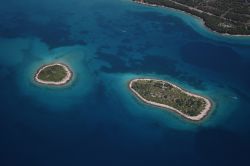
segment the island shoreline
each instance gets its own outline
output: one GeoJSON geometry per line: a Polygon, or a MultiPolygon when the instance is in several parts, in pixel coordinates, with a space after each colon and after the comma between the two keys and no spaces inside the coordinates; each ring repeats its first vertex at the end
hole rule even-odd
{"type": "Polygon", "coordinates": [[[214,104],[212,100],[200,95],[193,93],[190,92],[168,81],[155,79],[145,78],[137,78],[135,79],[131,79],[128,84],[128,88],[132,91],[135,97],[144,103],[150,105],[150,106],[154,106],[162,109],[166,109],[169,111],[171,111],[185,119],[189,121],[198,122],[200,122],[207,118],[210,113],[214,107],[214,104]],[[189,116],[183,113],[175,108],[172,107],[167,105],[154,102],[148,100],[144,98],[136,91],[132,88],[133,81],[134,82],[139,80],[150,80],[166,82],[167,83],[182,91],[182,92],[195,97],[202,98],[206,103],[205,109],[198,115],[196,116],[189,116]]]}
{"type": "Polygon", "coordinates": [[[226,36],[231,37],[238,37],[249,38],[250,36],[250,35],[234,34],[219,32],[207,26],[204,19],[189,12],[176,8],[168,6],[154,4],[143,2],[138,1],[136,0],[132,0],[132,2],[139,4],[146,5],[144,6],[157,7],[165,8],[167,9],[171,9],[182,12],[196,18],[200,21],[201,21],[202,26],[210,32],[223,36],[228,37],[226,36]]]}
{"type": "Polygon", "coordinates": [[[69,66],[63,63],[57,62],[55,63],[54,63],[43,65],[37,70],[35,75],[34,78],[35,82],[40,84],[54,86],[63,86],[69,83],[73,77],[73,72],[71,71],[69,66]],[[63,67],[67,74],[65,78],[62,80],[58,82],[48,81],[44,81],[39,79],[38,76],[42,70],[43,70],[48,67],[53,66],[55,65],[59,65],[63,67]]]}

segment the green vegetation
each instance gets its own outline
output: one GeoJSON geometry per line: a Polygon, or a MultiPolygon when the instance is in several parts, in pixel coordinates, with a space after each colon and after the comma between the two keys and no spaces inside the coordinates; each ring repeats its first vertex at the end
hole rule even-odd
{"type": "Polygon", "coordinates": [[[201,18],[205,21],[205,25],[211,29],[218,32],[223,33],[227,33],[236,35],[250,35],[250,2],[246,0],[210,0],[212,1],[204,0],[134,0],[132,1],[142,2],[150,4],[154,4],[173,8],[181,10],[192,14],[201,18]]]}
{"type": "Polygon", "coordinates": [[[67,71],[65,69],[62,65],[55,64],[55,65],[48,66],[41,70],[40,73],[39,73],[37,78],[40,80],[50,82],[59,82],[63,80],[67,75],[67,71]]]}
{"type": "Polygon", "coordinates": [[[189,116],[195,116],[200,115],[201,111],[205,109],[206,103],[204,99],[202,98],[191,96],[185,93],[181,90],[166,82],[158,80],[139,80],[141,79],[134,81],[133,80],[131,88],[137,92],[140,96],[149,101],[151,101],[157,103],[166,105],[174,108],[189,116]]]}

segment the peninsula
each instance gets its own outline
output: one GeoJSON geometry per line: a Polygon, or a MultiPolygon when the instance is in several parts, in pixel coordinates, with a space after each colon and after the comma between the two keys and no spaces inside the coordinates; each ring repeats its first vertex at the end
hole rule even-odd
{"type": "Polygon", "coordinates": [[[51,85],[61,86],[67,84],[71,79],[73,74],[69,67],[67,65],[60,63],[54,63],[52,64],[48,64],[43,66],[39,69],[35,75],[35,81],[42,84],[51,85]]]}
{"type": "Polygon", "coordinates": [[[243,35],[245,36],[250,35],[250,0],[133,0],[133,1],[147,5],[168,7],[176,9],[189,13],[202,19],[207,27],[213,31],[224,34],[237,35],[243,35]]]}
{"type": "Polygon", "coordinates": [[[177,113],[183,117],[189,120],[195,121],[199,121],[206,117],[211,109],[212,108],[212,104],[210,100],[204,97],[189,92],[169,82],[161,80],[149,79],[134,79],[129,82],[129,87],[132,92],[140,99],[145,103],[160,107],[169,109],[177,113]]]}

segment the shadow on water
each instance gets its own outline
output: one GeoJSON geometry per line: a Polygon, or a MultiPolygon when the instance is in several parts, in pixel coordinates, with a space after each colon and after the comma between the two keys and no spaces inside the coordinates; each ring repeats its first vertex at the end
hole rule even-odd
{"type": "Polygon", "coordinates": [[[181,48],[181,56],[182,58],[185,62],[195,66],[207,69],[213,72],[215,72],[221,75],[222,74],[229,78],[233,78],[235,80],[238,78],[241,82],[249,86],[250,82],[250,77],[244,77],[250,73],[250,61],[240,55],[231,48],[223,46],[218,46],[211,44],[207,43],[193,42],[194,43],[189,43],[185,45],[181,48]]]}
{"type": "Polygon", "coordinates": [[[30,19],[29,15],[22,13],[15,13],[8,15],[6,19],[3,17],[0,20],[0,36],[3,37],[9,38],[14,37],[18,37],[37,36],[43,40],[41,41],[43,41],[48,44],[51,49],[54,48],[62,46],[73,45],[77,44],[86,45],[87,43],[83,40],[75,40],[75,39],[71,37],[71,32],[70,27],[65,20],[67,16],[60,16],[54,18],[50,18],[50,19],[46,24],[42,24],[35,22],[30,19]],[[11,20],[13,21],[8,21],[11,20]]]}
{"type": "Polygon", "coordinates": [[[128,11],[126,14],[129,16],[131,16],[139,21],[139,20],[150,23],[145,29],[149,29],[156,30],[162,34],[173,34],[181,33],[182,37],[187,38],[193,38],[200,39],[203,37],[202,36],[195,32],[191,27],[187,25],[180,19],[176,19],[176,17],[171,15],[166,15],[159,12],[149,11],[140,12],[134,11],[128,11]],[[190,33],[185,33],[183,32],[187,31],[190,33]]]}
{"type": "Polygon", "coordinates": [[[141,74],[155,73],[159,74],[166,75],[166,74],[185,82],[186,83],[196,88],[197,89],[206,89],[205,84],[204,86],[203,81],[197,78],[177,69],[178,62],[175,60],[171,58],[166,56],[148,55],[143,57],[143,59],[134,59],[129,57],[126,61],[121,57],[126,57],[126,52],[121,55],[117,53],[118,56],[100,51],[99,51],[95,54],[97,54],[99,59],[103,60],[109,63],[112,66],[104,66],[100,69],[104,72],[111,73],[126,73],[131,72],[141,74]]]}
{"type": "Polygon", "coordinates": [[[204,159],[212,164],[217,165],[248,165],[250,162],[249,156],[250,152],[249,139],[250,135],[243,136],[223,129],[216,128],[212,129],[203,129],[199,131],[196,135],[195,144],[196,150],[198,155],[204,159]]]}
{"type": "Polygon", "coordinates": [[[243,63],[240,56],[230,48],[219,46],[213,45],[208,43],[204,43],[196,42],[194,43],[189,43],[183,46],[181,50],[181,56],[184,61],[191,64],[201,67],[220,72],[233,72],[233,71],[237,72],[237,69],[233,67],[235,64],[239,64],[243,63]]]}

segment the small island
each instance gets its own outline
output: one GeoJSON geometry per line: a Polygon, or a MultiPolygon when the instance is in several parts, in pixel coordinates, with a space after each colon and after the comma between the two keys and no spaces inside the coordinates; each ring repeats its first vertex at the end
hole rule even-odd
{"type": "Polygon", "coordinates": [[[71,79],[73,74],[69,67],[65,64],[59,63],[54,63],[52,64],[48,64],[43,66],[39,69],[35,75],[35,81],[42,84],[51,85],[61,86],[67,84],[71,79]]]}
{"type": "Polygon", "coordinates": [[[160,107],[169,109],[177,113],[183,117],[189,120],[195,121],[199,121],[203,119],[203,118],[207,116],[212,107],[212,102],[208,99],[204,97],[189,92],[169,82],[161,80],[149,79],[134,79],[129,82],[129,87],[132,92],[140,99],[145,103],[160,107]]]}

